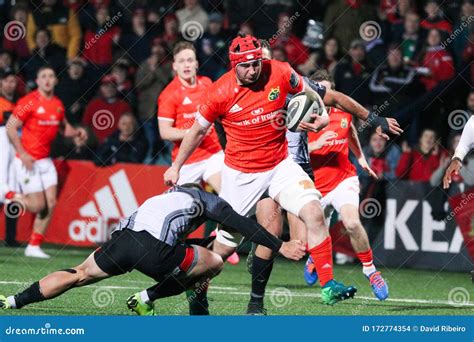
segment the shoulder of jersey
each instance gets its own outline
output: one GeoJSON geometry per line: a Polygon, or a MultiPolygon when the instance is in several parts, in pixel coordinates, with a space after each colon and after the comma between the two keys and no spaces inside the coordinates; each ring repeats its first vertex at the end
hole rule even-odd
{"type": "Polygon", "coordinates": [[[212,84],[213,83],[211,79],[209,77],[203,76],[198,76],[198,79],[203,85],[208,86],[212,84]]]}
{"type": "Polygon", "coordinates": [[[172,96],[177,88],[178,84],[177,83],[177,79],[176,77],[172,79],[172,80],[162,91],[158,97],[159,98],[172,96]]]}

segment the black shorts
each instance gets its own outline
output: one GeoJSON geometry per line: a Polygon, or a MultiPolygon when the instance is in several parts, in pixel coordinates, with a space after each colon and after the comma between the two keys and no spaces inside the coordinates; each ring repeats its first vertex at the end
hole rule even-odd
{"type": "Polygon", "coordinates": [[[298,164],[305,172],[310,178],[314,183],[314,175],[312,167],[310,163],[298,163],[298,164]]]}
{"type": "Polygon", "coordinates": [[[99,248],[98,248],[94,254],[95,261],[101,270],[110,275],[120,275],[135,269],[159,282],[166,278],[166,276],[171,274],[178,275],[191,269],[197,263],[197,254],[193,247],[182,244],[171,246],[157,239],[146,231],[135,231],[128,229],[123,229],[113,233],[111,239],[99,248]]]}

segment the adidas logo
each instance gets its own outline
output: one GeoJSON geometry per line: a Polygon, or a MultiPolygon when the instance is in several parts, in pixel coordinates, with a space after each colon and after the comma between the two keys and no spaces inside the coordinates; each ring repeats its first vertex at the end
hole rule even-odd
{"type": "Polygon", "coordinates": [[[238,104],[234,104],[229,111],[229,113],[235,113],[241,111],[242,109],[238,104]]]}
{"type": "Polygon", "coordinates": [[[46,113],[46,112],[43,106],[40,106],[37,110],[37,114],[42,114],[46,113]]]}
{"type": "Polygon", "coordinates": [[[79,209],[79,214],[85,219],[78,219],[69,223],[69,235],[72,240],[77,241],[88,241],[98,243],[107,241],[111,232],[110,224],[117,223],[119,219],[131,215],[138,207],[138,203],[134,194],[130,183],[124,170],[121,170],[112,175],[109,179],[110,184],[103,187],[94,193],[94,199],[86,203],[79,209]]]}
{"type": "Polygon", "coordinates": [[[323,268],[321,269],[326,269],[331,268],[333,267],[329,264],[327,263],[321,267],[323,268]]]}
{"type": "Polygon", "coordinates": [[[184,105],[192,104],[192,101],[186,96],[183,101],[182,104],[183,105],[184,105]]]}
{"type": "Polygon", "coordinates": [[[90,201],[83,205],[79,210],[80,215],[88,217],[95,216],[102,216],[108,219],[113,218],[119,219],[130,215],[138,208],[138,204],[132,188],[124,170],[121,170],[111,176],[109,179],[111,186],[105,186],[95,192],[94,196],[95,200],[90,201]]]}

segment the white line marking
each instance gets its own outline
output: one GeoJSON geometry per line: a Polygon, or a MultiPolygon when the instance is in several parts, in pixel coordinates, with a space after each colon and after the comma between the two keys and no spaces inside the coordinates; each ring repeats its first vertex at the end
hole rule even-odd
{"type": "MultiPolygon", "coordinates": [[[[399,298],[389,298],[383,302],[406,303],[429,304],[442,305],[446,305],[451,306],[451,303],[449,301],[439,300],[423,300],[419,299],[399,298]]],[[[211,285],[209,289],[209,294],[230,295],[234,295],[249,296],[249,292],[244,292],[236,291],[235,292],[236,288],[230,287],[225,287],[213,286],[211,285]]],[[[98,285],[89,285],[86,287],[97,288],[105,288],[121,290],[134,290],[139,289],[138,287],[124,286],[110,286],[106,285],[102,286],[98,285]]],[[[292,296],[298,297],[321,298],[321,295],[317,293],[297,292],[299,293],[292,292],[292,296]]],[[[0,281],[0,284],[27,285],[27,282],[11,281],[0,281]]],[[[359,299],[379,302],[379,300],[373,297],[361,296],[356,296],[355,299],[359,299]]],[[[474,302],[470,302],[463,305],[463,307],[474,307],[474,302]]],[[[268,292],[272,290],[272,287],[266,290],[268,292]]]]}

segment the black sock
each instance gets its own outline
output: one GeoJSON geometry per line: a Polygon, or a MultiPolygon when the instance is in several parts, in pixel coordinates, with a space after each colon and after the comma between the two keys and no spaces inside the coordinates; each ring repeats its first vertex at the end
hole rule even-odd
{"type": "Polygon", "coordinates": [[[270,260],[266,260],[254,255],[253,259],[252,268],[252,281],[251,302],[262,302],[265,294],[265,289],[268,281],[270,277],[273,266],[273,258],[270,260]]]}
{"type": "Polygon", "coordinates": [[[33,303],[40,302],[46,299],[42,294],[40,290],[39,283],[39,281],[36,282],[32,284],[32,285],[22,292],[14,296],[15,301],[16,305],[16,308],[19,309],[24,306],[33,303]]]}
{"type": "Polygon", "coordinates": [[[151,287],[146,290],[150,301],[155,301],[156,299],[168,297],[180,294],[186,290],[184,286],[182,286],[186,284],[183,282],[177,281],[175,278],[170,276],[163,281],[151,287]]]}
{"type": "MultiPolygon", "coordinates": [[[[14,216],[6,215],[5,222],[6,220],[6,228],[5,241],[8,243],[12,243],[12,244],[16,242],[16,234],[17,224],[18,218],[14,216]]],[[[10,211],[7,207],[7,212],[11,212],[10,211]]],[[[7,204],[10,205],[12,204],[7,204]]]]}

